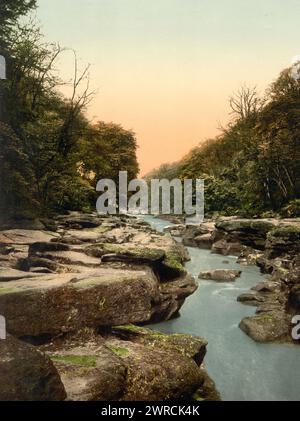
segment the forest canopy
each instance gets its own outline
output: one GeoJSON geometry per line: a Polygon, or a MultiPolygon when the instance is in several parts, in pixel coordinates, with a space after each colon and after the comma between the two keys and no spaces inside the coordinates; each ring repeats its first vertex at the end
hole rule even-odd
{"type": "Polygon", "coordinates": [[[79,69],[76,53],[72,52],[74,56],[74,77],[70,83],[71,97],[64,97],[59,89],[65,84],[60,78],[56,68],[57,59],[67,51],[58,45],[46,43],[40,29],[31,17],[30,12],[37,6],[34,0],[11,0],[0,3],[0,44],[3,48],[0,52],[6,58],[8,79],[0,82],[1,95],[5,100],[5,108],[2,112],[0,124],[0,213],[2,218],[22,218],[26,216],[31,218],[67,210],[95,209],[96,198],[95,187],[96,180],[108,176],[117,178],[119,168],[128,171],[131,177],[136,177],[139,170],[136,155],[137,144],[135,134],[114,123],[98,122],[94,124],[87,119],[86,110],[94,95],[89,89],[89,66],[79,69]]]}
{"type": "Polygon", "coordinates": [[[146,176],[153,178],[157,177],[170,179],[177,177],[182,179],[191,178],[205,178],[205,202],[206,214],[220,213],[226,215],[257,216],[267,216],[276,213],[289,217],[300,216],[300,82],[291,76],[291,69],[286,69],[280,75],[276,81],[271,84],[264,97],[260,98],[256,90],[243,86],[238,93],[233,95],[229,102],[233,119],[227,127],[223,128],[219,136],[200,144],[192,150],[178,163],[163,165],[146,176]]]}

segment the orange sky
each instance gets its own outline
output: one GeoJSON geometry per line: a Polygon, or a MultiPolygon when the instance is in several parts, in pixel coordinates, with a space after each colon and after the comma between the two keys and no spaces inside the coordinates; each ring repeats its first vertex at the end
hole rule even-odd
{"type": "MultiPolygon", "coordinates": [[[[275,79],[281,70],[289,65],[293,56],[300,54],[300,39],[299,32],[300,4],[299,0],[255,0],[248,2],[236,0],[39,0],[38,16],[47,39],[75,49],[83,64],[91,63],[91,88],[97,90],[97,95],[89,110],[89,117],[122,124],[126,128],[136,131],[139,146],[138,155],[142,175],[163,163],[178,160],[194,146],[205,139],[216,135],[218,126],[228,121],[228,97],[243,84],[256,85],[262,93],[271,81],[275,79]]],[[[58,65],[64,78],[70,78],[72,69],[71,54],[66,53],[58,65]]]]}

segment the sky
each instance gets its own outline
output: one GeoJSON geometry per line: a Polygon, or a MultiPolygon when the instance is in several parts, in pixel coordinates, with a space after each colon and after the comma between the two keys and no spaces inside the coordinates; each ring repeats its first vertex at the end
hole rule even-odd
{"type": "MultiPolygon", "coordinates": [[[[47,41],[59,42],[61,46],[76,50],[81,66],[90,63],[91,89],[98,91],[87,113],[91,119],[118,123],[136,133],[138,142],[138,157],[142,175],[163,163],[177,161],[195,145],[217,135],[221,125],[225,125],[230,119],[228,102],[229,96],[243,85],[256,86],[262,94],[267,86],[279,75],[280,71],[289,66],[294,56],[300,55],[300,0],[173,0],[172,0],[38,0],[39,7],[37,14],[47,41]]],[[[72,72],[72,53],[66,51],[57,65],[64,79],[70,79],[72,72]]]]}

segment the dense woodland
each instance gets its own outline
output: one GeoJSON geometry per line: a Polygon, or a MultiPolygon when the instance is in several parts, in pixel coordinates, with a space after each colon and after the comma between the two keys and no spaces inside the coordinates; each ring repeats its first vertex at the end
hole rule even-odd
{"type": "Polygon", "coordinates": [[[292,77],[290,69],[286,69],[280,75],[276,81],[271,84],[264,97],[260,98],[255,88],[251,89],[245,86],[230,98],[229,104],[231,111],[232,119],[226,128],[222,128],[219,136],[201,143],[179,162],[172,164],[166,164],[148,174],[146,178],[205,178],[205,205],[207,214],[218,213],[228,215],[237,215],[253,217],[258,216],[271,216],[275,214],[286,217],[300,216],[300,81],[292,77]]]}
{"type": "Polygon", "coordinates": [[[60,79],[57,64],[60,55],[70,52],[58,45],[46,43],[39,28],[31,17],[31,13],[36,7],[36,0],[0,0],[0,54],[6,56],[8,79],[0,82],[1,93],[5,104],[5,110],[0,126],[0,211],[1,217],[29,218],[48,215],[68,209],[73,210],[95,209],[96,198],[95,185],[100,178],[117,178],[119,169],[127,170],[130,177],[136,177],[139,171],[136,155],[137,144],[134,132],[125,130],[119,124],[99,122],[93,125],[86,116],[86,110],[94,94],[89,89],[89,65],[81,70],[75,52],[71,52],[74,56],[74,76],[72,81],[65,82],[60,79]],[[66,84],[71,92],[70,98],[61,94],[61,87],[66,84]]]}

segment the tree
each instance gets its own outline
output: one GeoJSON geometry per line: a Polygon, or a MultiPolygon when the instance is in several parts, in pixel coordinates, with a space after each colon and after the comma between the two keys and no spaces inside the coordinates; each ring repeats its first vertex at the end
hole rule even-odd
{"type": "Polygon", "coordinates": [[[252,88],[246,87],[248,86],[243,86],[239,91],[233,94],[230,98],[229,102],[232,113],[239,119],[243,120],[249,118],[253,114],[259,112],[262,106],[262,102],[258,95],[256,87],[252,88]]]}
{"type": "Polygon", "coordinates": [[[129,180],[137,177],[139,170],[136,154],[137,148],[137,142],[134,132],[125,129],[120,125],[112,123],[99,122],[89,130],[89,134],[83,139],[79,152],[79,156],[81,160],[80,165],[80,170],[86,179],[88,179],[95,187],[98,180],[102,178],[109,178],[118,183],[119,171],[127,171],[129,180]]]}
{"type": "Polygon", "coordinates": [[[0,5],[0,37],[2,48],[6,48],[5,47],[7,43],[7,38],[12,27],[17,23],[19,18],[25,15],[36,7],[36,0],[4,0],[6,1],[1,0],[0,5]]]}

